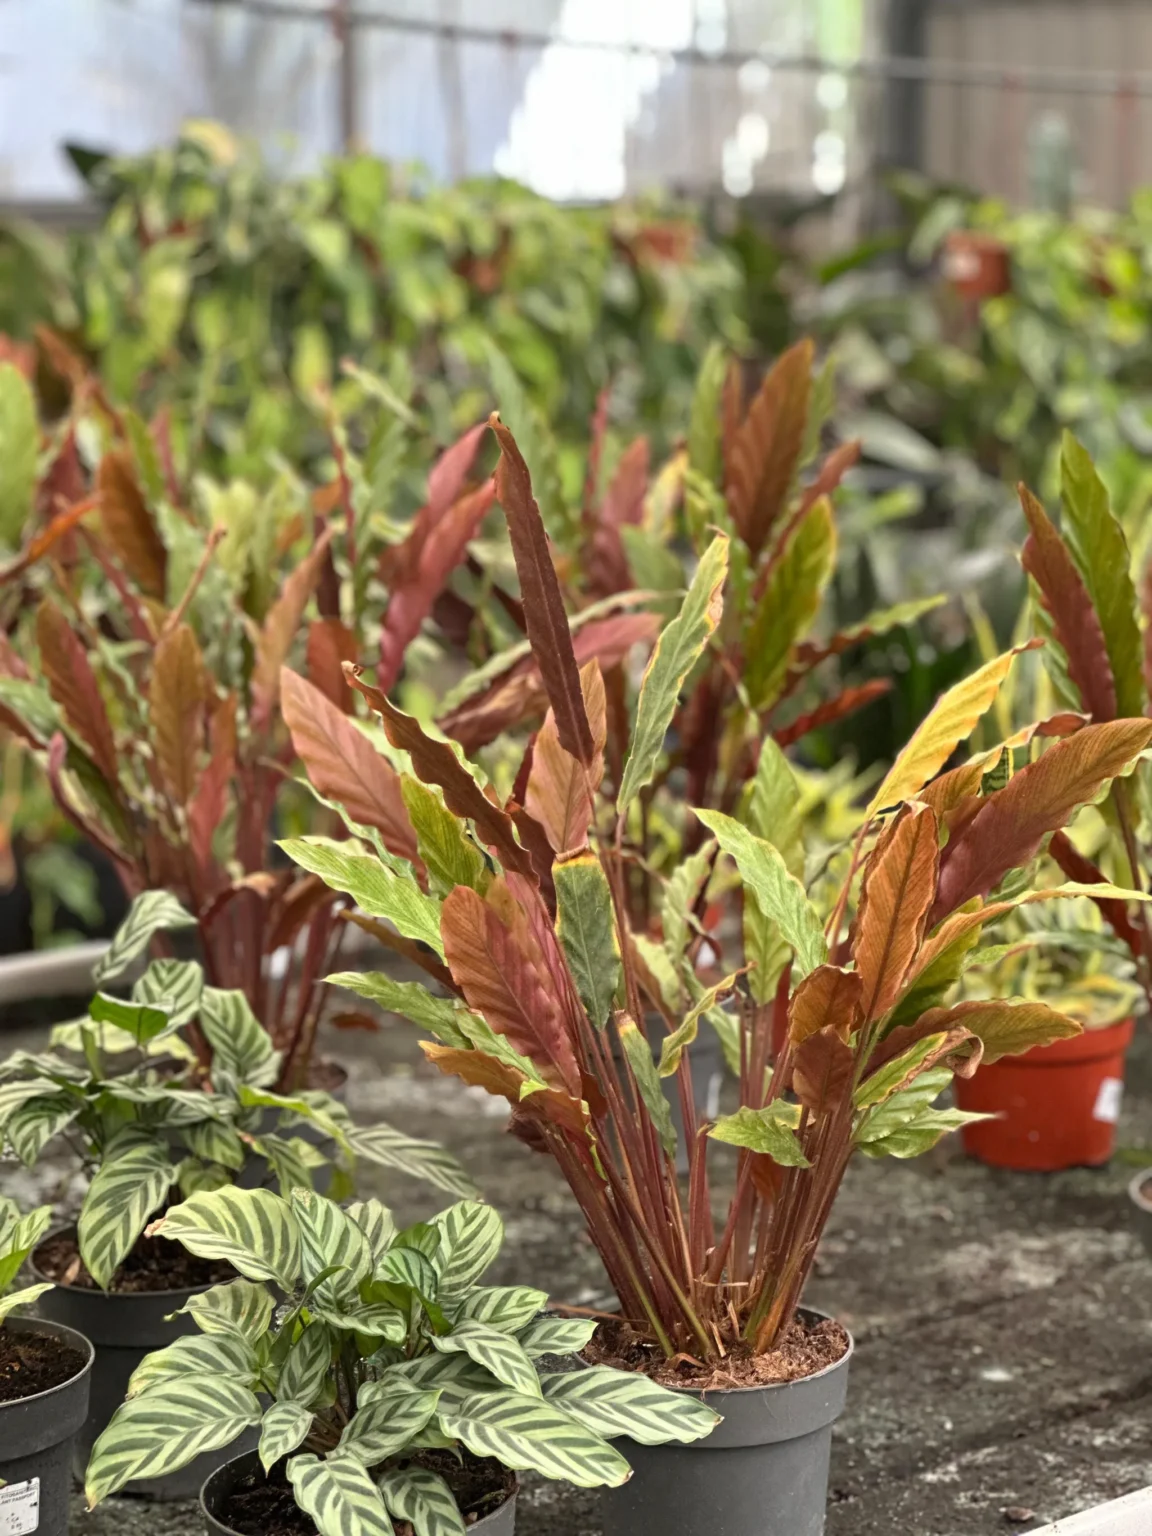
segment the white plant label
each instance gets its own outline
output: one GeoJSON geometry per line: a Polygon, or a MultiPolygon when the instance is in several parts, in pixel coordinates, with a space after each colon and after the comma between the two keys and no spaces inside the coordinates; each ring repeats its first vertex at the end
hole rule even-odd
{"type": "Polygon", "coordinates": [[[1115,1124],[1119,1121],[1123,1090],[1123,1081],[1118,1078],[1106,1078],[1100,1084],[1092,1117],[1099,1121],[1115,1124]]]}
{"type": "Polygon", "coordinates": [[[40,1489],[40,1478],[34,1478],[24,1482],[0,1486],[0,1536],[30,1536],[39,1529],[40,1489]]]}

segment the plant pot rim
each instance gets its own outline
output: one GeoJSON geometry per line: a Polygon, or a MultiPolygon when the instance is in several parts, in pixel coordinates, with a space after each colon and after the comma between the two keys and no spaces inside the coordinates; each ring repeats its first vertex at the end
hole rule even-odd
{"type": "Polygon", "coordinates": [[[83,1366],[71,1376],[51,1387],[27,1396],[15,1398],[0,1404],[0,1416],[7,1408],[22,1408],[45,1403],[55,1394],[62,1394],[91,1372],[95,1358],[95,1346],[85,1335],[67,1325],[25,1314],[10,1314],[2,1326],[20,1333],[26,1333],[59,1340],[79,1349],[87,1355],[83,1366]]]}
{"type": "Polygon", "coordinates": [[[1141,1211],[1152,1215],[1152,1194],[1145,1194],[1144,1185],[1152,1185],[1152,1165],[1136,1172],[1128,1182],[1128,1192],[1131,1199],[1141,1211]]]}
{"type": "Polygon", "coordinates": [[[189,1298],[211,1287],[212,1282],[169,1289],[122,1291],[105,1290],[97,1286],[93,1287],[79,1286],[57,1281],[39,1268],[35,1259],[41,1247],[54,1238],[66,1234],[76,1234],[76,1222],[62,1224],[49,1230],[37,1245],[28,1259],[29,1268],[39,1281],[51,1284],[54,1288],[71,1296],[103,1301],[122,1302],[139,1301],[163,1297],[178,1298],[189,1298]]]}
{"type": "MultiPolygon", "coordinates": [[[[209,1509],[206,1495],[211,1482],[227,1470],[242,1462],[252,1462],[263,1472],[257,1450],[251,1450],[231,1458],[223,1463],[206,1478],[199,1491],[198,1502],[202,1516],[223,1525],[221,1518],[209,1509]]],[[[501,1503],[472,1525],[467,1527],[469,1533],[482,1530],[489,1520],[505,1511],[510,1504],[514,1504],[521,1490],[520,1479],[514,1475],[514,1482],[511,1490],[501,1503]]]]}
{"type": "MultiPolygon", "coordinates": [[[[854,1353],[855,1343],[853,1334],[839,1319],[819,1308],[802,1305],[796,1308],[796,1314],[819,1321],[836,1321],[843,1327],[848,1341],[847,1348],[841,1356],[818,1371],[788,1380],[758,1383],[734,1387],[702,1387],[686,1383],[661,1383],[672,1390],[690,1393],[708,1401],[719,1398],[778,1392],[818,1382],[847,1367],[854,1353]]],[[[624,1370],[628,1367],[617,1367],[624,1370]]]]}

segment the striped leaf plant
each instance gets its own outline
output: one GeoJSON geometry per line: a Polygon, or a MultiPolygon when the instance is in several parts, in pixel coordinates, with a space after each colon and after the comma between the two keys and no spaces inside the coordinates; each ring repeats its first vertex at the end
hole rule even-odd
{"type": "Polygon", "coordinates": [[[30,1305],[42,1294],[53,1288],[50,1284],[42,1282],[12,1290],[12,1284],[27,1258],[47,1230],[51,1216],[51,1207],[43,1206],[22,1215],[16,1201],[0,1194],[0,1327],[14,1308],[30,1305]]]}
{"type": "MultiPolygon", "coordinates": [[[[544,1314],[546,1295],[537,1289],[482,1284],[504,1236],[500,1216],[481,1202],[461,1201],[427,1221],[399,1231],[389,1211],[375,1199],[342,1206],[305,1188],[287,1194],[227,1187],[196,1192],[148,1228],[199,1256],[229,1260],[239,1278],[192,1297],[184,1307],[201,1329],[148,1356],[131,1379],[126,1399],[94,1446],[85,1482],[90,1507],[134,1479],[173,1473],[203,1451],[221,1448],[247,1427],[259,1426],[259,1457],[267,1474],[280,1468],[321,1536],[380,1536],[406,1520],[417,1536],[465,1536],[465,1520],[442,1470],[452,1462],[442,1452],[492,1458],[512,1473],[528,1470],[582,1486],[619,1485],[631,1472],[614,1440],[688,1443],[709,1434],[719,1417],[699,1401],[627,1372],[543,1369],[541,1358],[566,1355],[588,1343],[594,1322],[544,1314]]],[[[493,1487],[494,1504],[507,1494],[509,1478],[493,1487]]]]}
{"type": "Polygon", "coordinates": [[[149,892],[137,898],[96,972],[98,990],[84,1018],[55,1027],[47,1052],[16,1052],[0,1064],[0,1152],[32,1166],[52,1138],[62,1135],[75,1152],[89,1178],[77,1223],[80,1255],[93,1279],[106,1289],[152,1217],[174,1198],[271,1175],[283,1191],[312,1185],[321,1168],[349,1189],[359,1157],[420,1177],[450,1194],[470,1196],[476,1189],[461,1167],[437,1145],[405,1137],[388,1126],[356,1127],[340,1103],[325,1092],[278,1093],[279,1054],[256,1019],[243,991],[208,987],[198,961],[154,959],[133,983],[128,998],[108,992],[141,957],[155,933],[189,925],[189,916],[168,892],[149,892]],[[205,1073],[188,1036],[195,1031],[211,1043],[211,1070],[205,1073]]]}

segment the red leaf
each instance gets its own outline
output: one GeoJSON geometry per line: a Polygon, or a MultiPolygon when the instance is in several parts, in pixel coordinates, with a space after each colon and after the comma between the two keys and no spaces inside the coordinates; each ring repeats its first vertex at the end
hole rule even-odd
{"type": "Polygon", "coordinates": [[[482,422],[473,427],[441,454],[429,474],[426,504],[418,511],[407,536],[399,545],[384,550],[380,558],[380,575],[392,591],[401,587],[415,577],[424,546],[441,519],[460,498],[465,489],[486,425],[482,422]]]}
{"type": "Polygon", "coordinates": [[[649,474],[649,449],[647,439],[642,437],[631,443],[622,456],[593,525],[586,553],[586,584],[588,591],[598,596],[608,596],[627,589],[633,584],[620,529],[624,526],[639,525],[642,519],[649,474]]]}
{"type": "Polygon", "coordinates": [[[591,765],[595,753],[583,699],[571,633],[542,518],[532,492],[529,472],[512,435],[494,412],[489,422],[502,448],[496,474],[497,496],[504,511],[520,582],[529,641],[555,716],[562,746],[587,767],[591,765]]]}
{"type": "Polygon", "coordinates": [[[469,1006],[482,1015],[492,1029],[507,1038],[514,1048],[532,1061],[551,1085],[579,1097],[581,1076],[552,978],[543,964],[524,917],[514,928],[508,926],[491,906],[470,888],[458,886],[447,897],[442,908],[441,929],[446,961],[469,1006]]]}
{"type": "Polygon", "coordinates": [[[510,1066],[477,1050],[461,1050],[430,1041],[421,1041],[420,1046],[427,1059],[447,1075],[455,1075],[470,1086],[477,1086],[494,1095],[506,1098],[517,1114],[538,1117],[577,1135],[587,1134],[587,1116],[580,1101],[558,1090],[537,1091],[521,1102],[519,1095],[525,1077],[510,1066]]]}
{"type": "Polygon", "coordinates": [[[389,851],[421,868],[416,837],[404,804],[399,773],[372,745],[360,729],[319,690],[285,667],[281,675],[281,707],[296,753],[303,762],[311,782],[321,794],[340,803],[356,823],[377,829],[389,851]]]}
{"type": "Polygon", "coordinates": [[[809,1037],[827,1028],[832,1028],[846,1040],[859,1021],[862,982],[858,973],[831,965],[820,965],[801,981],[792,997],[789,1009],[789,1037],[793,1046],[799,1046],[809,1037]]]}
{"type": "Polygon", "coordinates": [[[344,1031],[361,1031],[373,1033],[379,1032],[381,1025],[377,1018],[364,1012],[351,1010],[328,1015],[327,1022],[337,1029],[344,1031]]]}
{"type": "MultiPolygon", "coordinates": [[[[527,659],[495,680],[486,690],[468,699],[437,722],[470,753],[487,744],[513,726],[544,711],[549,701],[535,660],[527,659]]],[[[652,642],[660,628],[659,616],[648,613],[625,613],[590,622],[573,634],[573,648],[579,668],[596,659],[603,674],[619,664],[635,644],[652,642]]]]}
{"type": "Polygon", "coordinates": [[[808,416],[813,350],[811,340],[804,339],[785,352],[767,374],[742,423],[736,431],[725,463],[727,499],[734,523],[754,558],[760,553],[789,496],[803,445],[808,416]]]}
{"type": "Polygon", "coordinates": [[[816,1120],[834,1112],[842,1106],[851,1090],[856,1054],[833,1026],[827,1026],[807,1037],[798,1047],[793,1056],[792,1087],[801,1103],[816,1120]]]}
{"type": "Polygon", "coordinates": [[[1017,772],[1005,787],[986,799],[978,812],[944,849],[936,901],[929,921],[932,925],[976,896],[985,896],[1010,870],[1028,863],[1038,850],[1046,834],[1063,826],[1079,806],[1092,799],[1108,781],[1125,770],[1152,739],[1152,720],[1121,720],[1087,726],[1071,737],[1053,744],[1038,760],[1017,772]]]}
{"type": "Polygon", "coordinates": [[[270,727],[278,697],[280,674],[302,622],[304,612],[321,570],[333,532],[327,527],[302,562],[291,572],[267,614],[256,643],[251,685],[251,721],[254,732],[261,733],[270,727]]]}
{"type": "Polygon", "coordinates": [[[391,688],[400,674],[407,645],[417,636],[451,573],[463,558],[469,543],[492,505],[495,495],[495,483],[490,480],[483,486],[456,501],[427,533],[420,550],[414,556],[402,584],[394,587],[385,612],[381,638],[378,685],[384,692],[391,688]]]}
{"type": "Polygon", "coordinates": [[[344,676],[342,668],[345,661],[355,663],[357,659],[356,640],[349,628],[337,617],[314,619],[309,626],[306,653],[306,669],[309,680],[333,704],[346,714],[351,713],[353,693],[344,676]]]}
{"type": "Polygon", "coordinates": [[[166,588],[167,552],[137,482],[132,459],[127,449],[115,449],[108,452],[101,461],[97,477],[102,521],[107,539],[129,574],[143,592],[160,601],[164,601],[166,588]]]}
{"type": "Polygon", "coordinates": [[[229,790],[238,772],[236,748],[236,695],[229,695],[215,708],[210,729],[211,756],[188,806],[188,829],[191,848],[203,885],[213,888],[223,877],[213,858],[212,846],[214,835],[225,815],[229,790]]]}
{"type": "Polygon", "coordinates": [[[853,949],[862,987],[861,1004],[865,1021],[880,1017],[894,1005],[906,973],[923,939],[927,917],[935,895],[939,859],[937,819],[927,806],[905,804],[886,828],[868,859],[860,901],[853,949]]]}
{"type": "Polygon", "coordinates": [[[772,733],[778,745],[783,749],[795,743],[811,731],[835,722],[866,706],[889,692],[893,684],[887,679],[875,679],[845,690],[772,733]]]}
{"type": "Polygon", "coordinates": [[[1084,707],[1096,722],[1115,720],[1117,711],[1115,683],[1099,616],[1072,557],[1039,501],[1021,484],[1018,492],[1030,530],[1021,554],[1021,564],[1036,583],[1054,627],[1055,637],[1067,656],[1069,677],[1078,690],[1084,707]]]}
{"type": "Polygon", "coordinates": [[[63,613],[50,598],[44,600],[37,611],[36,632],[41,664],[52,696],[61,709],[70,728],[86,747],[96,767],[114,793],[118,782],[118,763],[112,727],[85,649],[63,613]]]}
{"type": "Polygon", "coordinates": [[[594,813],[594,792],[603,775],[603,753],[606,736],[606,702],[603,680],[598,664],[592,661],[580,673],[586,708],[592,732],[595,756],[591,769],[587,769],[561,746],[554,715],[550,709],[536,738],[524,802],[528,811],[543,828],[552,851],[558,856],[585,848],[594,813]]]}
{"type": "Polygon", "coordinates": [[[532,861],[515,839],[511,818],[488,799],[448,745],[428,737],[416,720],[399,710],[377,689],[363,682],[354,668],[346,667],[346,676],[381,716],[386,734],[393,746],[410,754],[415,773],[424,783],[437,785],[443,792],[446,806],[454,815],[472,819],[484,845],[493,847],[505,868],[532,876],[532,861]]]}
{"type": "Polygon", "coordinates": [[[183,806],[187,804],[197,785],[202,744],[204,706],[211,694],[199,645],[191,626],[181,623],[176,629],[162,636],[155,650],[149,689],[149,713],[152,743],[165,787],[176,803],[183,806]]]}

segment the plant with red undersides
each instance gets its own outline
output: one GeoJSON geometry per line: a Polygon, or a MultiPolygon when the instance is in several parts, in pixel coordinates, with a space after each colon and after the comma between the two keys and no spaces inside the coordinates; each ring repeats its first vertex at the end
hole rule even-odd
{"type": "MultiPolygon", "coordinates": [[[[285,845],[295,860],[353,898],[374,924],[394,927],[427,973],[428,984],[344,972],[330,979],[409,1017],[433,1037],[422,1048],[437,1068],[510,1101],[514,1133],[558,1162],[581,1209],[627,1320],[664,1353],[712,1363],[737,1347],[768,1352],[792,1317],[841,1180],[852,1154],[914,1156],[966,1119],[932,1103],[954,1072],[1078,1032],[1080,1026],[1038,1001],[948,1001],[981,931],[1020,903],[1083,891],[1079,885],[1032,891],[1026,874],[1048,836],[1133,764],[1152,739],[1150,719],[1090,724],[1013,771],[1014,744],[940,773],[995,699],[1014,657],[1003,655],[942,696],[872,795],[828,911],[819,910],[771,837],[775,801],[787,799],[788,763],[774,747],[756,773],[758,812],[696,809],[709,839],[663,882],[660,941],[632,930],[625,893],[630,840],[686,681],[721,622],[730,546],[722,532],[706,547],[679,611],[658,637],[630,716],[628,750],[618,774],[605,759],[607,699],[598,667],[579,667],[527,468],[510,433],[492,418],[502,451],[496,483],[518,569],[530,642],[550,706],[508,801],[499,799],[478,770],[349,669],[350,678],[380,716],[392,752],[406,752],[405,802],[422,806],[416,829],[430,887],[421,893],[410,869],[369,849],[302,839],[285,845]],[[772,997],[759,1001],[748,983],[750,960],[709,988],[696,977],[696,895],[719,859],[732,862],[745,892],[787,951],[772,997]],[[691,1064],[699,1027],[726,999],[739,1065],[739,1109],[712,1122],[696,1118],[691,1064]],[[734,1194],[717,1220],[713,1161],[718,1141],[738,1148],[734,1194]],[[689,1169],[685,1186],[676,1175],[677,1135],[662,1087],[671,1080],[678,1090],[689,1169]],[[662,1019],[656,1055],[639,1027],[653,1010],[662,1019]],[[783,1045],[773,1061],[773,1024],[782,1025],[783,1045]]],[[[298,742],[307,769],[323,769],[329,796],[357,792],[367,761],[298,742]]]]}

